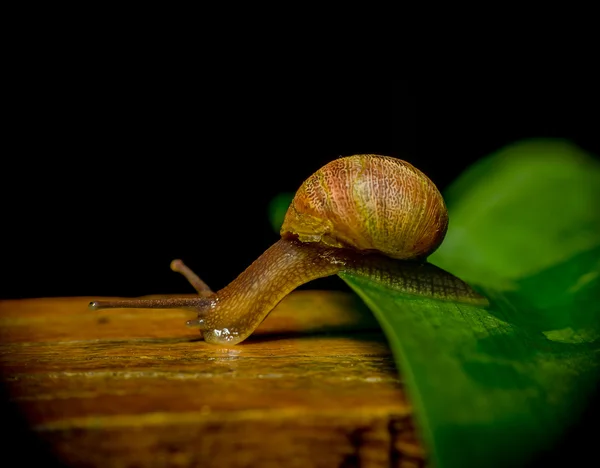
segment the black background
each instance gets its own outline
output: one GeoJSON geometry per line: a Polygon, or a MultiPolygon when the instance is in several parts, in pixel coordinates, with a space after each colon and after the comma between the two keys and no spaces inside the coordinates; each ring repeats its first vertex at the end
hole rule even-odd
{"type": "MultiPolygon", "coordinates": [[[[193,289],[168,267],[172,258],[182,258],[214,289],[222,288],[278,238],[268,222],[267,204],[277,193],[295,190],[305,178],[334,157],[369,152],[405,158],[429,175],[442,190],[472,162],[520,138],[539,137],[567,138],[599,155],[598,116],[600,101],[596,77],[574,63],[563,64],[558,59],[524,69],[499,60],[491,71],[446,63],[423,76],[410,73],[414,68],[395,55],[374,64],[351,60],[341,65],[322,62],[274,52],[263,59],[252,46],[243,50],[243,41],[236,42],[237,55],[218,50],[218,60],[206,59],[207,47],[172,56],[177,44],[163,51],[144,37],[105,48],[106,31],[97,39],[78,43],[78,33],[57,41],[58,30],[37,36],[31,46],[17,51],[17,61],[9,69],[15,80],[5,90],[13,105],[8,109],[1,173],[2,207],[2,273],[0,298],[63,296],[133,296],[164,293],[190,293],[193,289]]],[[[565,456],[595,447],[579,438],[592,432],[574,432],[565,456]]],[[[339,283],[322,281],[315,284],[336,287],[339,283]]],[[[598,415],[597,401],[588,414],[598,415]]],[[[10,427],[16,417],[4,419],[10,427]]]]}
{"type": "MultiPolygon", "coordinates": [[[[194,292],[183,278],[169,270],[170,260],[182,257],[215,291],[228,283],[278,238],[268,222],[267,203],[280,192],[295,190],[307,176],[337,156],[370,152],[407,159],[429,175],[442,190],[473,161],[518,139],[534,137],[569,138],[593,153],[600,154],[600,139],[597,134],[599,94],[592,80],[551,81],[530,77],[447,76],[440,80],[378,79],[361,67],[333,77],[277,69],[255,75],[246,70],[167,71],[119,58],[99,66],[91,61],[46,61],[40,56],[40,66],[24,75],[18,96],[23,99],[12,120],[17,142],[7,153],[2,177],[4,194],[4,254],[1,298],[18,298],[52,296],[137,296],[147,294],[194,292]]],[[[337,287],[334,282],[317,282],[311,287],[337,287]]]]}

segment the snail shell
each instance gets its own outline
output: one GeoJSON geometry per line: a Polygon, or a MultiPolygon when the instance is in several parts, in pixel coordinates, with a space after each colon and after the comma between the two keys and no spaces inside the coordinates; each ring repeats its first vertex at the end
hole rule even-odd
{"type": "Polygon", "coordinates": [[[392,258],[406,260],[423,259],[435,251],[442,242],[447,230],[448,222],[447,210],[442,196],[432,181],[422,172],[407,162],[395,158],[370,154],[364,154],[339,158],[327,164],[307,179],[298,190],[286,214],[281,230],[282,238],[297,238],[303,242],[317,242],[331,247],[350,248],[361,251],[377,251],[392,258]]]}

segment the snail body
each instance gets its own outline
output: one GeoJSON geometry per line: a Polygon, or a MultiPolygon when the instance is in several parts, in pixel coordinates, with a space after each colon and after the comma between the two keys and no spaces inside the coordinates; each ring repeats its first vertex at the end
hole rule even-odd
{"type": "Polygon", "coordinates": [[[348,272],[372,279],[409,294],[483,305],[488,302],[458,278],[426,262],[427,256],[437,249],[445,236],[448,224],[448,215],[442,196],[427,176],[407,162],[391,157],[376,155],[354,155],[333,160],[309,177],[300,187],[289,207],[280,231],[281,237],[230,284],[215,293],[179,260],[172,262],[171,268],[185,276],[199,293],[200,297],[150,300],[126,300],[89,303],[91,309],[126,307],[165,308],[192,308],[198,312],[198,318],[187,323],[200,327],[205,341],[210,343],[232,345],[243,341],[255,330],[279,301],[297,287],[312,280],[342,272],[348,272]]]}

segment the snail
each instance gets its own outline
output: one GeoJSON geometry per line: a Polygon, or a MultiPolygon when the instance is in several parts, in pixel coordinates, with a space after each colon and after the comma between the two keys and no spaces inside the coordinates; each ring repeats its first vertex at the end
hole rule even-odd
{"type": "Polygon", "coordinates": [[[88,307],[93,310],[113,308],[193,308],[199,316],[186,324],[199,327],[206,342],[224,345],[234,345],[246,339],[286,295],[299,286],[312,280],[344,272],[348,272],[379,282],[408,294],[487,306],[487,300],[459,278],[427,262],[427,257],[439,247],[447,231],[448,213],[442,196],[432,181],[422,172],[409,163],[393,157],[370,154],[361,154],[334,159],[303,182],[287,210],[280,232],[281,237],[231,283],[215,293],[179,259],[171,262],[171,269],[184,275],[199,294],[198,298],[135,299],[91,302],[88,307]]]}

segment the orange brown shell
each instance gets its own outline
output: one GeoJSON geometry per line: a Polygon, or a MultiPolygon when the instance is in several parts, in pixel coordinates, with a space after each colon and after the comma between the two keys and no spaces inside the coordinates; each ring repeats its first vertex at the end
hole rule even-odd
{"type": "Polygon", "coordinates": [[[422,172],[403,160],[385,156],[366,154],[342,157],[327,164],[307,179],[298,190],[286,214],[281,230],[282,238],[296,238],[304,242],[318,242],[331,247],[350,248],[361,251],[377,251],[395,259],[423,259],[435,251],[445,236],[449,219],[444,201],[435,184],[422,172]]]}

